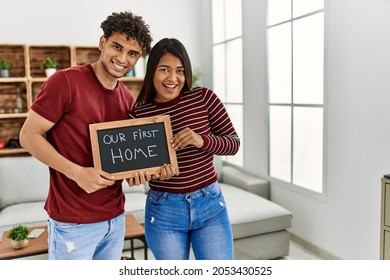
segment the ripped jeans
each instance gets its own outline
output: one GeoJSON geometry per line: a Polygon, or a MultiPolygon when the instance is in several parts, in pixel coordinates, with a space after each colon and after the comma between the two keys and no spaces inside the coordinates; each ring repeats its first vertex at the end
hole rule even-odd
{"type": "Polygon", "coordinates": [[[122,214],[117,217],[107,221],[87,224],[67,223],[56,221],[50,218],[48,220],[48,233],[49,237],[48,252],[48,256],[49,260],[120,260],[123,249],[125,228],[125,215],[122,214]]]}
{"type": "Polygon", "coordinates": [[[182,194],[178,194],[149,190],[146,204],[145,225],[145,234],[148,245],[157,260],[188,260],[191,246],[196,259],[205,260],[230,260],[234,258],[232,232],[225,201],[218,182],[212,184],[192,193],[182,194]]]}

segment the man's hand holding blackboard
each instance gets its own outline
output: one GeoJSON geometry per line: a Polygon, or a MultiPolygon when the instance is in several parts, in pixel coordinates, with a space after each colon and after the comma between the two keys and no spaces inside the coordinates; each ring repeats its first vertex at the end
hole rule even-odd
{"type": "Polygon", "coordinates": [[[112,175],[102,170],[95,168],[86,168],[82,167],[79,171],[74,174],[74,178],[72,178],[82,189],[88,193],[92,193],[101,189],[105,188],[114,184],[115,182],[115,177],[112,175]]]}

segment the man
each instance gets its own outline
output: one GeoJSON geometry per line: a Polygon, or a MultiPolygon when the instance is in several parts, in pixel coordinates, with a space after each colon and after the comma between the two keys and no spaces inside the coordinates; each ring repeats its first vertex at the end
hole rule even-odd
{"type": "MultiPolygon", "coordinates": [[[[99,39],[100,58],[97,62],[79,67],[72,67],[58,71],[47,80],[33,104],[20,133],[20,143],[30,154],[50,167],[50,185],[45,207],[48,214],[49,259],[120,259],[123,248],[125,226],[124,207],[125,200],[121,185],[122,180],[115,180],[114,176],[93,167],[93,162],[88,124],[126,119],[135,102],[131,93],[118,79],[131,71],[141,56],[149,51],[152,40],[149,29],[142,18],[129,12],[111,14],[101,25],[104,34],[99,39]]],[[[139,174],[139,176],[128,181],[130,186],[137,185],[150,179],[149,175],[139,174]]],[[[162,178],[172,173],[170,167],[162,167],[162,178]]]]}

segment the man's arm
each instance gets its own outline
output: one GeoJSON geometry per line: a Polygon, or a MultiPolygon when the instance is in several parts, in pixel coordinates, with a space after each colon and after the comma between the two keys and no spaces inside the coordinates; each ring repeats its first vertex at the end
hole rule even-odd
{"type": "Polygon", "coordinates": [[[23,148],[27,150],[31,155],[50,167],[62,173],[69,178],[73,180],[83,189],[88,193],[90,193],[114,184],[115,182],[115,177],[104,171],[91,167],[83,167],[76,164],[67,159],[57,152],[51,144],[45,139],[45,133],[55,125],[32,110],[30,110],[27,118],[20,132],[20,142],[23,148]]]}

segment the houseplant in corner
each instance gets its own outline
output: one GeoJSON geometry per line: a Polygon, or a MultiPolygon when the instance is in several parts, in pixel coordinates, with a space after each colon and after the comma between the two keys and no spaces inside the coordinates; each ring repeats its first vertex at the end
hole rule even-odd
{"type": "Polygon", "coordinates": [[[192,83],[193,87],[201,86],[200,85],[202,73],[202,70],[199,68],[195,68],[194,70],[193,68],[192,75],[193,73],[192,79],[192,83]]]}
{"type": "Polygon", "coordinates": [[[55,58],[47,57],[43,62],[43,64],[42,65],[45,70],[46,74],[47,77],[51,76],[53,73],[57,71],[58,64],[55,58]]]}
{"type": "Polygon", "coordinates": [[[10,71],[12,68],[12,62],[9,60],[3,59],[1,60],[0,61],[0,77],[7,78],[10,76],[10,71]]]}
{"type": "Polygon", "coordinates": [[[13,227],[9,232],[7,236],[8,240],[9,238],[11,242],[11,246],[15,249],[19,249],[27,246],[28,244],[28,236],[30,232],[28,228],[22,225],[18,225],[18,226],[13,227]]]}

